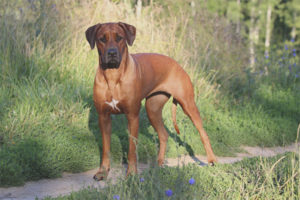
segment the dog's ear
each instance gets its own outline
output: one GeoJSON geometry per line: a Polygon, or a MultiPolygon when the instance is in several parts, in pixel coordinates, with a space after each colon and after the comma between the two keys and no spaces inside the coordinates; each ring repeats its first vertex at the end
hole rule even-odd
{"type": "Polygon", "coordinates": [[[120,27],[122,27],[126,34],[126,40],[128,44],[128,45],[132,46],[133,43],[135,39],[136,33],[136,28],[134,26],[121,22],[118,23],[120,27]]]}
{"type": "Polygon", "coordinates": [[[95,43],[96,31],[100,28],[101,24],[99,24],[101,23],[97,24],[88,28],[85,33],[87,41],[88,41],[91,47],[91,49],[93,49],[95,45],[95,43]]]}

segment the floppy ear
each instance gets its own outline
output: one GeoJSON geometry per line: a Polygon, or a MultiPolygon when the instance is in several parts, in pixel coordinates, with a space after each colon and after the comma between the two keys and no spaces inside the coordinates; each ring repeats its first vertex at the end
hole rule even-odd
{"type": "Polygon", "coordinates": [[[126,40],[128,44],[128,45],[132,46],[133,43],[135,39],[136,33],[136,28],[134,26],[124,23],[120,22],[117,24],[122,27],[126,34],[126,40]]]}
{"type": "Polygon", "coordinates": [[[96,32],[98,29],[99,27],[100,29],[101,24],[99,24],[101,23],[97,24],[88,28],[85,33],[87,41],[88,41],[91,47],[91,49],[93,49],[95,45],[95,42],[96,32]]]}

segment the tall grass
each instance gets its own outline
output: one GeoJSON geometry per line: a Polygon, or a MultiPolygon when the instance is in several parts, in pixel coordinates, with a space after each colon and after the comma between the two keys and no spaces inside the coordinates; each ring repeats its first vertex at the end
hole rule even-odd
{"type": "MultiPolygon", "coordinates": [[[[154,52],[172,56],[188,72],[194,84],[197,104],[203,117],[205,127],[210,137],[213,148],[217,155],[232,155],[239,150],[240,145],[260,145],[264,146],[283,145],[294,141],[300,114],[299,105],[299,93],[295,92],[299,85],[289,88],[275,86],[259,78],[248,70],[246,47],[242,40],[231,31],[231,26],[227,22],[212,15],[199,8],[195,15],[190,12],[189,4],[184,3],[178,4],[171,1],[155,2],[151,5],[144,7],[140,17],[136,17],[134,5],[127,1],[114,2],[106,1],[78,1],[72,0],[65,2],[56,0],[20,1],[8,1],[1,1],[0,18],[0,179],[0,185],[11,185],[22,184],[28,180],[60,176],[62,171],[78,172],[97,166],[102,145],[97,122],[97,116],[92,101],[92,89],[97,59],[97,51],[91,51],[84,35],[85,30],[90,26],[100,22],[123,21],[136,26],[137,36],[133,46],[128,48],[131,53],[142,52],[154,52]]],[[[167,157],[174,157],[180,154],[204,154],[198,133],[186,116],[178,109],[178,122],[182,135],[176,136],[171,120],[170,104],[166,104],[163,114],[170,137],[168,142],[167,157]]],[[[159,143],[157,135],[147,120],[145,109],[143,107],[140,114],[139,159],[144,162],[155,159],[159,143]]],[[[126,119],[122,116],[113,116],[112,147],[112,158],[114,162],[126,161],[126,154],[128,150],[128,135],[126,119]]]]}

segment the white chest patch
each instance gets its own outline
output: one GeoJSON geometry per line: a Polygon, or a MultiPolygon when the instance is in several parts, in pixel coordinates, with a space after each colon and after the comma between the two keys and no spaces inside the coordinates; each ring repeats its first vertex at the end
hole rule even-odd
{"type": "Polygon", "coordinates": [[[104,102],[107,104],[112,107],[112,108],[118,110],[116,111],[120,111],[120,110],[117,106],[117,104],[120,102],[118,100],[112,99],[112,101],[110,102],[104,102]]]}

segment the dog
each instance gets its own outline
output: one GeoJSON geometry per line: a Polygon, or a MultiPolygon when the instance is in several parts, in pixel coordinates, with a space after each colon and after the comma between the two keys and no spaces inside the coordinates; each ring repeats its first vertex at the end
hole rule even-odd
{"type": "Polygon", "coordinates": [[[148,53],[129,54],[127,45],[132,46],[136,36],[136,27],[125,23],[119,22],[117,23],[100,23],[90,27],[85,32],[87,40],[92,50],[96,45],[99,56],[99,67],[97,67],[93,91],[93,99],[98,115],[98,120],[102,138],[102,158],[100,167],[94,177],[95,180],[99,181],[107,178],[110,168],[111,114],[125,114],[128,121],[129,137],[129,144],[127,176],[133,173],[137,173],[137,168],[136,147],[138,139],[139,115],[142,100],[146,98],[145,108],[151,124],[158,134],[160,146],[157,160],[159,166],[163,165],[167,142],[168,138],[168,134],[164,126],[162,118],[162,110],[164,105],[172,95],[173,99],[172,110],[172,118],[175,129],[178,134],[180,133],[176,122],[176,107],[178,103],[181,106],[184,112],[191,120],[198,130],[207,155],[207,161],[212,164],[218,161],[214,154],[208,137],[203,127],[200,115],[194,100],[194,92],[192,83],[187,73],[182,69],[178,63],[171,58],[160,54],[148,53]]]}

